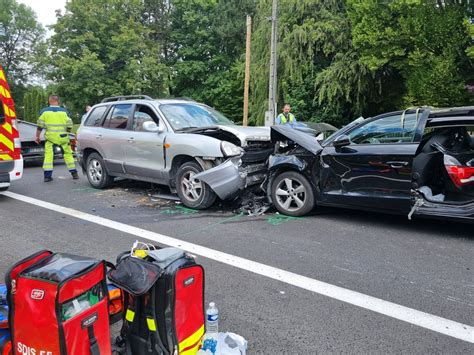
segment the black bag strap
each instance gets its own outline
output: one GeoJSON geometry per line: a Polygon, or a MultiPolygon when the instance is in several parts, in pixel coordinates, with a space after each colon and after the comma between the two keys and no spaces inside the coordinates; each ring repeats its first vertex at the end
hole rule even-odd
{"type": "Polygon", "coordinates": [[[93,355],[100,355],[100,351],[99,346],[97,342],[97,340],[94,334],[93,324],[87,328],[89,340],[90,350],[90,354],[93,355]]]}
{"type": "Polygon", "coordinates": [[[156,300],[156,287],[152,287],[144,297],[144,307],[146,318],[147,327],[149,332],[149,350],[155,350],[159,354],[164,355],[168,355],[169,353],[164,346],[158,331],[156,315],[155,298],[156,300]]]}

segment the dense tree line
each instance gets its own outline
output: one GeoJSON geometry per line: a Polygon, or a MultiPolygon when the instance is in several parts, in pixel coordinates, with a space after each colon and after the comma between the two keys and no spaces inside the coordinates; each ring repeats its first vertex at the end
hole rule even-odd
{"type": "MultiPolygon", "coordinates": [[[[262,124],[267,109],[271,0],[73,0],[67,3],[66,13],[58,13],[53,35],[45,42],[41,40],[44,34],[30,10],[14,0],[0,0],[2,8],[8,5],[10,10],[0,15],[0,26],[6,28],[6,35],[0,30],[0,59],[19,88],[27,84],[27,70],[34,69],[37,77],[43,75],[64,100],[70,110],[79,117],[85,105],[96,103],[106,96],[128,94],[146,94],[156,97],[189,97],[216,107],[238,123],[242,119],[245,37],[245,18],[248,13],[253,17],[252,59],[250,97],[250,115],[252,124],[262,124]],[[28,26],[30,35],[24,37],[16,53],[11,54],[11,45],[15,26],[28,26]]],[[[386,1],[352,0],[279,0],[278,105],[291,103],[299,120],[327,121],[340,126],[358,115],[372,115],[389,110],[422,105],[442,106],[465,105],[473,102],[472,88],[474,84],[474,33],[472,0],[398,0],[386,1]]]]}

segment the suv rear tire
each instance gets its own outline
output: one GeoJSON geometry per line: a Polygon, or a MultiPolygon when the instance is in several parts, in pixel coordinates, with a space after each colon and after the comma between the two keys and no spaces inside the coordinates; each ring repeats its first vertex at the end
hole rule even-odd
{"type": "Polygon", "coordinates": [[[195,209],[205,209],[213,205],[216,199],[216,195],[207,184],[198,180],[193,180],[192,176],[197,174],[203,171],[202,167],[196,162],[191,161],[183,164],[178,170],[176,176],[176,187],[178,195],[183,204],[187,207],[195,209]]]}
{"type": "Polygon", "coordinates": [[[102,157],[97,153],[92,153],[87,157],[86,170],[86,174],[89,182],[91,186],[98,189],[102,189],[106,188],[111,185],[114,181],[114,177],[109,175],[106,169],[105,164],[102,157]]]}

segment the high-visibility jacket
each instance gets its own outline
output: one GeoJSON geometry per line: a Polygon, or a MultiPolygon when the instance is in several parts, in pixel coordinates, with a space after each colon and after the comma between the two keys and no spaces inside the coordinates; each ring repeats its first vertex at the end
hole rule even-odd
{"type": "Polygon", "coordinates": [[[289,122],[292,123],[296,122],[296,120],[295,116],[291,113],[288,114],[288,120],[287,117],[282,113],[278,115],[277,120],[277,124],[285,124],[289,122]]]}
{"type": "Polygon", "coordinates": [[[72,129],[73,125],[72,121],[69,117],[67,110],[61,107],[57,106],[50,106],[41,110],[39,118],[37,123],[39,128],[44,128],[46,132],[45,133],[45,139],[50,142],[57,145],[61,145],[69,142],[69,136],[68,132],[72,129]]]}

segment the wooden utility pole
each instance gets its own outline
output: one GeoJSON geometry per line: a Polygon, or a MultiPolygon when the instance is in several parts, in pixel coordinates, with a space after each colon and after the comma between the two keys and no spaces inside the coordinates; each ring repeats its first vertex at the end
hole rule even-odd
{"type": "Polygon", "coordinates": [[[250,15],[247,15],[247,19],[246,24],[247,24],[246,47],[246,52],[245,73],[244,92],[243,125],[246,126],[248,125],[248,117],[249,95],[250,72],[251,50],[251,32],[252,20],[250,15]]]}
{"type": "Polygon", "coordinates": [[[266,114],[265,121],[265,125],[268,126],[274,125],[275,121],[276,111],[277,80],[277,53],[278,31],[278,0],[273,0],[272,7],[272,15],[271,19],[272,23],[271,40],[271,45],[269,79],[269,109],[266,114]]]}

